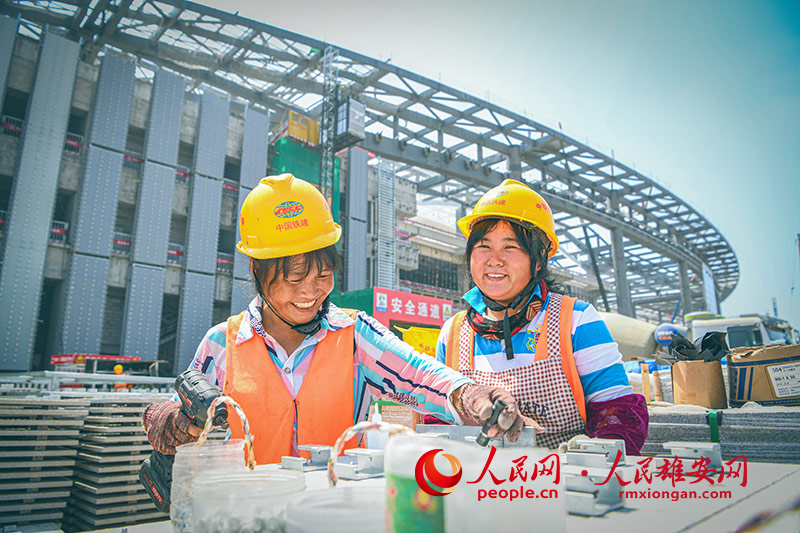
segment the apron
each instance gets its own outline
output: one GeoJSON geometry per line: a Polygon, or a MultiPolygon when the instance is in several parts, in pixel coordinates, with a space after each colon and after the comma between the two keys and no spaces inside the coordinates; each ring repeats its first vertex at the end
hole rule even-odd
{"type": "MultiPolygon", "coordinates": [[[[546,328],[546,348],[536,347],[537,358],[534,362],[528,365],[499,372],[489,372],[473,369],[472,337],[475,333],[466,319],[462,320],[459,332],[459,344],[458,371],[478,384],[501,387],[508,391],[517,401],[522,414],[533,419],[543,427],[546,432],[536,435],[536,445],[554,449],[574,436],[584,433],[585,423],[580,413],[571,387],[562,367],[562,356],[560,346],[560,329],[559,319],[561,312],[562,295],[551,293],[550,299],[544,320],[546,328]],[[546,349],[546,357],[539,359],[538,354],[540,349],[546,349]]],[[[565,328],[568,336],[571,332],[571,328],[565,328]]]]}

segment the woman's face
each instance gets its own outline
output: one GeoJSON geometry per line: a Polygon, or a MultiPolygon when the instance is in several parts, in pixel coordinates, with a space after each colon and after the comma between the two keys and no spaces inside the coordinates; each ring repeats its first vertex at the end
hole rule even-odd
{"type": "MultiPolygon", "coordinates": [[[[268,287],[264,287],[264,293],[272,306],[284,319],[293,324],[303,324],[313,319],[327,296],[332,292],[334,284],[333,271],[325,269],[321,271],[313,263],[306,276],[306,267],[299,259],[293,260],[285,276],[279,275],[268,287]]],[[[269,272],[267,279],[272,276],[269,272]]]]}
{"type": "Polygon", "coordinates": [[[475,244],[470,256],[470,271],[473,279],[481,291],[490,298],[504,305],[509,304],[523,290],[530,280],[531,276],[531,270],[530,257],[520,246],[509,222],[500,220],[494,228],[475,244]]]}

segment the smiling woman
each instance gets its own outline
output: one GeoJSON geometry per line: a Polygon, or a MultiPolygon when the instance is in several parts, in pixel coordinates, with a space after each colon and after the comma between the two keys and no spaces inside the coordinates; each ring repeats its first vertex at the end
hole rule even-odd
{"type": "Polygon", "coordinates": [[[547,203],[541,196],[519,181],[508,180],[486,193],[478,202],[472,214],[459,220],[458,225],[467,238],[465,256],[475,287],[463,296],[469,308],[457,314],[444,324],[437,345],[437,359],[479,383],[501,386],[511,392],[524,415],[534,420],[545,429],[537,438],[537,445],[555,447],[585,433],[589,436],[624,439],[628,453],[638,454],[647,434],[648,415],[643,397],[633,393],[621,363],[620,353],[605,324],[591,305],[562,294],[549,275],[548,262],[557,252],[559,243],[555,233],[553,216],[547,203]]]}
{"type": "MultiPolygon", "coordinates": [[[[516,441],[524,422],[511,395],[499,387],[477,385],[451,369],[413,350],[366,313],[339,309],[329,299],[341,261],[335,246],[341,235],[341,228],[334,222],[327,201],[314,186],[289,174],[264,178],[246,197],[241,210],[238,251],[248,256],[257,294],[247,309],[210,329],[200,344],[191,365],[238,402],[248,416],[252,434],[258,436],[253,447],[258,464],[279,462],[282,456],[299,456],[300,444],[332,444],[350,425],[365,419],[371,400],[384,397],[405,403],[421,413],[432,414],[449,422],[484,421],[490,417],[494,401],[499,398],[509,404],[489,435],[507,434],[516,441]]],[[[143,421],[151,444],[162,453],[174,453],[174,445],[194,440],[199,432],[180,411],[177,401],[148,406],[143,421]]],[[[242,430],[234,412],[229,414],[232,437],[242,437],[242,430]]]]}

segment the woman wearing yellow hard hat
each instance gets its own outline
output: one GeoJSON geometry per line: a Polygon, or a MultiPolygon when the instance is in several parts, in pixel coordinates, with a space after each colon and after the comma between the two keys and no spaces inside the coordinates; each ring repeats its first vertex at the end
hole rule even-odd
{"type": "Polygon", "coordinates": [[[550,207],[540,195],[519,181],[505,180],[502,184],[488,191],[477,203],[471,215],[458,219],[458,227],[467,238],[465,257],[475,287],[464,295],[469,309],[456,314],[443,325],[437,345],[437,360],[479,383],[502,386],[514,396],[523,415],[537,421],[545,430],[537,438],[537,444],[554,448],[577,437],[596,437],[624,439],[628,453],[638,454],[647,436],[648,415],[644,398],[632,391],[621,361],[621,355],[605,324],[591,304],[560,294],[564,291],[553,283],[547,261],[557,253],[559,244],[550,207]]]}
{"type": "MultiPolygon", "coordinates": [[[[201,342],[191,365],[239,403],[248,417],[254,440],[255,461],[261,464],[279,462],[282,456],[299,455],[298,446],[306,444],[332,444],[346,428],[366,418],[371,399],[385,397],[397,399],[419,411],[453,422],[471,418],[479,422],[488,419],[495,398],[510,402],[491,434],[509,433],[509,439],[517,439],[524,422],[508,392],[496,387],[478,386],[455,371],[416,352],[366,313],[339,309],[328,300],[341,259],[335,247],[342,229],[334,222],[327,202],[314,186],[289,174],[264,178],[245,198],[241,211],[239,251],[249,257],[257,294],[246,309],[212,328],[201,342]]],[[[194,440],[199,432],[180,411],[177,401],[148,406],[143,420],[150,442],[161,453],[173,453],[176,445],[194,440]]],[[[241,423],[230,421],[233,436],[241,435],[241,423]]]]}

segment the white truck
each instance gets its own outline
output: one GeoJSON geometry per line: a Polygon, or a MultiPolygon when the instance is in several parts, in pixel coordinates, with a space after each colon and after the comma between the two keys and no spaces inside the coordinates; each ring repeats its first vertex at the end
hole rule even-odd
{"type": "Polygon", "coordinates": [[[779,344],[800,344],[800,334],[787,321],[764,315],[753,314],[729,318],[695,319],[690,322],[691,340],[697,340],[703,337],[709,331],[722,331],[727,333],[727,341],[730,348],[779,344]]]}

